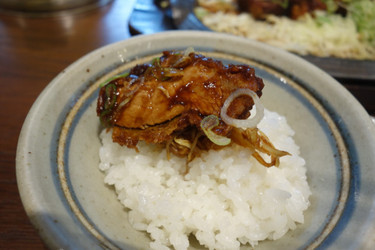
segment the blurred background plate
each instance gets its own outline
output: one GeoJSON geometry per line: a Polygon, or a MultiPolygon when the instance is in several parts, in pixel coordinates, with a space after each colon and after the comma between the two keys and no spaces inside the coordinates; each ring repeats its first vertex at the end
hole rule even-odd
{"type": "MultiPolygon", "coordinates": [[[[143,34],[149,34],[166,30],[178,29],[183,30],[199,30],[210,31],[210,29],[201,22],[195,15],[193,10],[196,5],[196,0],[138,0],[130,20],[130,27],[134,34],[140,33],[143,34]]],[[[369,60],[359,60],[345,59],[330,57],[318,57],[310,55],[301,57],[319,67],[331,75],[336,78],[345,79],[368,80],[375,80],[375,61],[369,60]]]]}

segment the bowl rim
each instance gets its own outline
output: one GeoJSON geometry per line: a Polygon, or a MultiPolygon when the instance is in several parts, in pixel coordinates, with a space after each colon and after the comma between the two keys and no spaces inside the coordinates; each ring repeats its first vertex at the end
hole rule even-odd
{"type": "MultiPolygon", "coordinates": [[[[287,52],[255,41],[251,41],[231,35],[221,34],[213,32],[197,31],[168,31],[150,35],[142,35],[102,47],[93,51],[82,57],[70,65],[53,79],[40,94],[32,106],[26,118],[21,131],[17,147],[16,167],[17,181],[23,205],[34,226],[40,229],[45,226],[52,228],[54,225],[48,220],[43,220],[32,218],[32,210],[36,207],[40,208],[41,204],[37,204],[38,200],[32,190],[33,187],[30,179],[32,169],[28,167],[33,162],[28,151],[32,141],[36,139],[33,136],[32,126],[38,113],[39,109],[43,106],[46,99],[54,90],[57,85],[61,85],[61,81],[65,78],[67,72],[74,71],[76,68],[86,64],[94,57],[101,54],[105,55],[124,46],[135,46],[142,43],[151,43],[156,40],[161,41],[171,39],[181,39],[185,38],[211,41],[215,38],[218,43],[224,42],[229,40],[234,44],[239,43],[243,44],[245,43],[255,47],[260,50],[259,54],[266,52],[274,55],[276,61],[278,56],[289,59],[291,66],[288,66],[292,69],[297,66],[301,67],[306,66],[309,72],[298,72],[294,71],[293,74],[299,75],[304,74],[317,75],[319,78],[324,79],[324,83],[316,83],[328,93],[335,93],[340,96],[348,102],[350,106],[348,110],[343,111],[342,116],[349,115],[354,113],[358,121],[359,119],[358,129],[362,129],[369,132],[368,137],[364,138],[362,142],[365,143],[375,152],[375,128],[371,122],[370,117],[358,101],[340,84],[326,73],[315,66],[298,57],[287,52]]],[[[40,230],[40,234],[47,244],[53,246],[61,240],[53,230],[40,230]]],[[[375,239],[371,234],[375,230],[373,229],[367,232],[367,239],[375,239]]],[[[339,120],[343,117],[335,117],[339,120]]],[[[371,243],[362,242],[366,245],[371,243]]]]}

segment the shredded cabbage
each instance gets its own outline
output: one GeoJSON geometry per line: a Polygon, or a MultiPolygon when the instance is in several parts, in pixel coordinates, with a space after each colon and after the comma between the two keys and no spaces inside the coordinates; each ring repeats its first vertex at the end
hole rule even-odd
{"type": "Polygon", "coordinates": [[[303,55],[309,54],[322,57],[332,57],[358,59],[366,59],[375,60],[375,0],[343,0],[339,3],[334,0],[324,0],[327,6],[327,11],[317,11],[312,14],[307,14],[297,20],[293,20],[283,16],[277,16],[271,15],[264,21],[255,20],[250,14],[246,13],[239,14],[219,12],[213,13],[201,8],[196,9],[197,15],[204,25],[215,31],[233,34],[264,42],[283,49],[303,55]],[[343,16],[333,13],[338,9],[339,5],[347,10],[347,15],[343,16]]]}
{"type": "Polygon", "coordinates": [[[359,1],[350,1],[352,2],[348,7],[349,15],[354,21],[356,25],[358,31],[362,39],[366,41],[375,46],[375,1],[367,0],[361,0],[359,1]]]}

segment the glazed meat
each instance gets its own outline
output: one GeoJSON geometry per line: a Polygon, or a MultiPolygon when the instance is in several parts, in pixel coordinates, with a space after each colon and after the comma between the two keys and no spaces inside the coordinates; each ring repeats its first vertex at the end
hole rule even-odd
{"type": "MultiPolygon", "coordinates": [[[[135,66],[128,74],[115,78],[100,89],[97,107],[97,113],[104,125],[113,129],[112,135],[113,141],[131,148],[135,148],[139,140],[168,146],[168,151],[180,156],[188,155],[190,159],[193,155],[194,148],[206,149],[223,146],[212,138],[227,139],[241,145],[248,146],[243,141],[251,135],[246,131],[224,122],[222,118],[222,111],[225,101],[237,90],[247,90],[252,92],[257,98],[261,96],[264,85],[262,79],[256,76],[254,69],[246,65],[225,65],[221,62],[193,52],[181,52],[165,51],[160,58],[155,58],[152,63],[135,66]],[[211,134],[211,139],[207,138],[207,133],[211,134]]],[[[244,94],[240,94],[227,105],[225,115],[232,119],[242,120],[247,119],[254,104],[254,97],[244,94]]],[[[264,140],[252,141],[252,144],[259,144],[258,148],[268,143],[265,137],[264,140]]],[[[256,129],[251,138],[256,138],[259,134],[256,129]]],[[[279,159],[274,157],[271,166],[279,159]]]]}
{"type": "Polygon", "coordinates": [[[270,14],[277,15],[282,15],[286,14],[286,8],[285,8],[279,4],[273,1],[261,0],[238,0],[238,4],[239,8],[241,11],[251,13],[252,16],[257,19],[261,19],[265,18],[265,16],[270,14]]]}
{"type": "Polygon", "coordinates": [[[296,19],[306,14],[306,13],[310,13],[316,10],[326,10],[327,6],[326,5],[323,1],[319,0],[292,0],[291,3],[289,11],[289,15],[292,19],[296,19]]]}
{"type": "Polygon", "coordinates": [[[251,13],[254,18],[258,19],[262,19],[270,14],[279,16],[284,15],[289,17],[293,19],[297,19],[307,13],[310,13],[316,10],[325,10],[327,7],[325,3],[321,0],[280,0],[276,1],[266,0],[238,0],[238,5],[241,11],[247,12],[251,13]]]}
{"type": "MultiPolygon", "coordinates": [[[[133,146],[140,140],[155,143],[160,143],[169,140],[175,131],[183,130],[190,125],[199,126],[203,117],[212,114],[219,116],[221,108],[227,97],[237,88],[249,88],[261,96],[261,91],[264,85],[262,80],[255,76],[254,69],[244,65],[234,65],[224,66],[221,62],[193,53],[184,57],[182,53],[170,52],[164,52],[162,58],[154,60],[153,64],[136,66],[127,77],[117,79],[108,84],[116,86],[116,103],[110,113],[106,113],[104,117],[114,128],[114,140],[122,145],[133,146]]],[[[246,117],[253,104],[251,98],[241,98],[232,104],[229,115],[235,118],[246,117]]],[[[99,116],[107,111],[104,101],[115,98],[107,95],[106,87],[99,93],[98,112],[99,116]]]]}

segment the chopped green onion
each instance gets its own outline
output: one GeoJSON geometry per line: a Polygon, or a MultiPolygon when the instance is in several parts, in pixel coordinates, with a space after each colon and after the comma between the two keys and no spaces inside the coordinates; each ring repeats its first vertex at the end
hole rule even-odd
{"type": "Polygon", "coordinates": [[[104,82],[99,85],[101,87],[103,87],[107,84],[116,79],[126,77],[129,75],[129,72],[127,72],[125,73],[116,75],[110,78],[104,82]]]}
{"type": "Polygon", "coordinates": [[[212,129],[219,125],[219,119],[217,116],[213,115],[208,115],[210,116],[206,116],[201,122],[200,125],[203,131],[208,138],[214,143],[220,146],[224,146],[229,144],[231,141],[231,139],[223,136],[221,136],[213,132],[212,129]]]}
{"type": "Polygon", "coordinates": [[[113,83],[105,86],[105,91],[106,97],[107,97],[105,102],[104,105],[105,110],[112,109],[116,102],[117,97],[115,93],[116,93],[117,88],[115,84],[113,83]]]}

